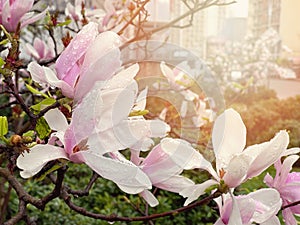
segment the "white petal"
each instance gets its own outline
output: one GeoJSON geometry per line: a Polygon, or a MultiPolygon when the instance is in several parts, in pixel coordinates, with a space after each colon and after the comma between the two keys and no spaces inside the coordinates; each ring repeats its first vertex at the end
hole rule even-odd
{"type": "Polygon", "coordinates": [[[55,131],[60,131],[64,132],[67,129],[68,125],[67,120],[63,113],[58,109],[56,108],[57,109],[52,109],[47,112],[44,116],[44,117],[48,124],[51,129],[55,131]]]}
{"type": "Polygon", "coordinates": [[[97,173],[104,178],[111,180],[117,184],[122,190],[130,194],[135,194],[139,193],[145,189],[151,189],[151,183],[147,175],[138,168],[138,167],[127,160],[120,161],[116,159],[113,159],[96,154],[90,151],[82,151],[81,153],[84,158],[86,164],[97,173]]]}
{"type": "Polygon", "coordinates": [[[251,152],[256,150],[260,152],[254,160],[251,165],[248,171],[247,175],[248,179],[258,175],[278,160],[286,149],[288,145],[289,141],[289,137],[287,132],[285,131],[280,131],[275,137],[266,144],[263,145],[263,148],[259,149],[257,149],[253,148],[251,152]]]}
{"type": "Polygon", "coordinates": [[[229,163],[225,174],[223,179],[228,186],[228,187],[232,188],[236,187],[241,184],[247,173],[249,166],[251,162],[251,157],[249,157],[246,155],[237,155],[232,158],[229,163]]]}
{"type": "Polygon", "coordinates": [[[264,222],[260,223],[260,225],[280,225],[281,224],[279,218],[276,216],[272,216],[271,218],[264,222]]]}
{"type": "Polygon", "coordinates": [[[140,194],[151,207],[154,207],[158,205],[159,203],[157,199],[150,191],[146,190],[145,190],[140,193],[140,194]]]}
{"type": "Polygon", "coordinates": [[[282,203],[279,192],[277,190],[270,188],[264,188],[266,189],[261,189],[257,191],[253,192],[247,195],[249,196],[256,201],[256,207],[257,207],[252,219],[253,219],[253,221],[257,223],[261,223],[267,220],[271,217],[277,214],[282,204],[282,203]]]}
{"type": "Polygon", "coordinates": [[[230,216],[230,218],[228,222],[228,225],[242,225],[242,219],[240,214],[240,210],[236,199],[234,198],[236,197],[232,197],[233,204],[232,205],[232,210],[230,216]]]}
{"type": "Polygon", "coordinates": [[[215,184],[218,184],[218,182],[214,180],[208,180],[204,182],[203,183],[194,185],[195,186],[188,187],[178,193],[183,197],[187,197],[186,202],[185,200],[184,206],[188,205],[189,204],[197,199],[202,195],[205,194],[205,190],[211,186],[215,184]]]}
{"type": "Polygon", "coordinates": [[[285,150],[281,156],[282,158],[282,156],[286,156],[294,154],[298,154],[300,152],[300,148],[297,147],[288,149],[286,151],[285,150]]]}
{"type": "Polygon", "coordinates": [[[58,147],[50,145],[42,145],[38,144],[31,148],[29,153],[26,152],[19,156],[17,160],[17,165],[21,170],[20,175],[24,178],[28,178],[33,176],[36,174],[50,161],[61,158],[68,159],[68,158],[63,148],[58,147]]]}
{"type": "Polygon", "coordinates": [[[101,113],[99,117],[98,125],[98,129],[99,131],[103,131],[112,127],[119,124],[121,121],[127,118],[133,106],[134,102],[135,95],[134,91],[128,88],[129,89],[124,89],[120,88],[122,89],[115,89],[111,91],[104,91],[101,95],[101,97],[103,101],[103,107],[101,113]]]}
{"type": "Polygon", "coordinates": [[[160,183],[158,183],[152,184],[155,186],[161,189],[166,190],[172,192],[178,193],[182,191],[186,188],[190,187],[194,185],[194,182],[191,180],[183,176],[177,175],[175,175],[160,183]]]}
{"type": "Polygon", "coordinates": [[[230,160],[234,155],[242,152],[245,146],[246,142],[246,129],[244,124],[239,114],[233,109],[228,109],[218,117],[215,122],[213,129],[212,138],[214,150],[216,158],[216,163],[217,171],[223,168],[227,169],[226,168],[230,160]]]}
{"type": "Polygon", "coordinates": [[[205,160],[200,153],[195,150],[189,143],[183,140],[179,139],[164,138],[161,143],[152,149],[141,165],[141,167],[147,174],[150,178],[153,184],[162,182],[166,180],[175,175],[178,175],[185,169],[201,168],[206,169],[209,167],[213,170],[210,163],[205,160]]]}

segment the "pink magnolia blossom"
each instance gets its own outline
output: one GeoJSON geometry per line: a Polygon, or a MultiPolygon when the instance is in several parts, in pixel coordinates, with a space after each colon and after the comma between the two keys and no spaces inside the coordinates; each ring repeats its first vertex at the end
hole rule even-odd
{"type": "Polygon", "coordinates": [[[128,193],[135,194],[147,189],[151,188],[151,183],[148,177],[140,168],[124,158],[115,159],[112,155],[118,154],[118,150],[140,146],[144,146],[141,142],[149,143],[148,138],[165,136],[169,128],[164,122],[157,123],[157,121],[149,121],[142,118],[132,118],[128,117],[135,103],[137,91],[137,85],[132,76],[131,79],[123,75],[114,77],[104,84],[99,82],[77,106],[73,111],[71,123],[69,125],[63,114],[57,109],[51,110],[45,114],[45,118],[51,129],[56,131],[50,139],[52,141],[46,145],[38,144],[31,148],[29,153],[25,153],[17,158],[17,166],[22,170],[20,174],[25,178],[33,176],[39,172],[47,162],[56,159],[66,159],[78,163],[84,163],[104,178],[109,179],[116,183],[122,190],[128,193]],[[53,142],[56,137],[60,141],[53,142]],[[154,126],[150,123],[154,122],[154,126]]]}
{"type": "Polygon", "coordinates": [[[228,188],[235,188],[248,179],[257,176],[279,159],[288,146],[289,138],[287,131],[281,131],[272,139],[268,142],[250,146],[244,149],[246,142],[246,128],[239,114],[234,109],[228,109],[216,119],[213,129],[212,136],[212,140],[216,161],[216,172],[211,166],[202,168],[211,173],[214,179],[211,179],[201,184],[197,184],[193,187],[187,188],[180,193],[183,197],[188,197],[185,203],[186,205],[195,200],[201,195],[204,194],[206,189],[212,185],[220,183],[223,179],[228,188]]]}
{"type": "Polygon", "coordinates": [[[18,25],[20,22],[22,28],[29,24],[33,23],[39,20],[44,17],[47,9],[45,10],[41,13],[36,15],[35,16],[33,12],[28,13],[28,11],[32,8],[34,1],[35,0],[25,0],[27,1],[19,0],[0,0],[0,24],[1,24],[5,27],[7,31],[12,32],[16,31],[18,25]]]}
{"type": "MultiPolygon", "coordinates": [[[[206,163],[200,153],[192,147],[190,143],[180,139],[164,138],[161,142],[152,149],[145,159],[141,158],[138,160],[134,160],[134,162],[149,178],[153,186],[157,187],[161,189],[177,193],[188,187],[195,185],[193,181],[181,175],[182,171],[196,168],[203,163],[206,163]]],[[[147,190],[145,190],[139,194],[153,207],[157,205],[158,201],[152,193],[147,190]]]]}
{"type": "Polygon", "coordinates": [[[251,193],[247,195],[235,196],[223,195],[223,201],[220,196],[216,201],[219,207],[220,214],[220,218],[216,221],[215,225],[249,225],[255,223],[263,225],[280,225],[280,220],[275,216],[280,209],[282,202],[279,193],[274,189],[269,188],[267,189],[261,189],[257,191],[251,193]]]}
{"type": "Polygon", "coordinates": [[[117,47],[119,46],[120,42],[119,36],[114,33],[109,31],[98,34],[97,24],[92,22],[83,27],[83,28],[71,42],[66,49],[62,52],[55,65],[55,72],[49,68],[40,66],[37,63],[33,62],[28,65],[28,70],[31,74],[33,80],[40,83],[45,83],[62,89],[63,94],[68,97],[73,98],[77,101],[80,101],[94,85],[98,81],[105,81],[109,79],[114,75],[116,71],[120,69],[121,64],[120,57],[120,51],[117,47]]]}
{"type": "Polygon", "coordinates": [[[46,60],[53,59],[55,56],[54,48],[54,44],[51,38],[48,39],[47,43],[43,41],[39,38],[35,38],[33,44],[33,46],[28,43],[25,44],[27,53],[33,57],[38,61],[42,60],[46,60]]]}
{"type": "MultiPolygon", "coordinates": [[[[275,163],[276,173],[275,177],[273,179],[270,174],[267,174],[264,179],[264,182],[270,187],[277,189],[279,192],[283,202],[283,206],[285,206],[295,202],[300,201],[300,172],[290,172],[294,163],[299,159],[299,155],[289,155],[281,164],[281,160],[279,160],[275,163]]],[[[285,221],[285,224],[290,225],[296,225],[297,222],[293,214],[300,215],[300,205],[296,205],[291,207],[285,208],[283,211],[283,217],[285,221]]],[[[299,152],[299,148],[294,148],[295,153],[299,152]]]]}
{"type": "Polygon", "coordinates": [[[65,9],[65,13],[66,15],[71,17],[73,20],[78,21],[82,19],[82,15],[81,13],[82,7],[82,3],[86,2],[84,1],[86,0],[75,0],[75,2],[73,6],[69,1],[67,4],[65,9]]]}

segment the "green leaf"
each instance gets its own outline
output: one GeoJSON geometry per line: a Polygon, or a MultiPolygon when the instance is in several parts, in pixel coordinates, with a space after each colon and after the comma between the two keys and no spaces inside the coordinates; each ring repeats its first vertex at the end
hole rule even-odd
{"type": "Polygon", "coordinates": [[[43,100],[37,104],[30,107],[32,109],[39,112],[40,111],[47,107],[48,106],[49,106],[55,103],[56,101],[55,99],[51,98],[47,98],[43,100]]]}
{"type": "Polygon", "coordinates": [[[38,119],[36,126],[36,129],[35,127],[38,137],[43,140],[44,139],[50,135],[51,131],[50,127],[49,126],[44,118],[45,117],[42,117],[38,119]]]}
{"type": "Polygon", "coordinates": [[[24,133],[23,134],[22,136],[25,137],[34,137],[34,131],[32,130],[30,130],[24,133]]]}
{"type": "Polygon", "coordinates": [[[4,134],[5,136],[8,132],[8,126],[7,117],[5,116],[0,116],[0,137],[4,137],[4,134]]]}
{"type": "Polygon", "coordinates": [[[73,20],[68,19],[70,20],[66,20],[65,22],[58,23],[57,26],[65,26],[66,24],[66,26],[70,24],[72,21],[73,20]]]}
{"type": "Polygon", "coordinates": [[[9,40],[7,39],[5,39],[1,41],[0,44],[1,45],[5,45],[9,43],[9,40]]]}
{"type": "MultiPolygon", "coordinates": [[[[3,60],[4,59],[0,57],[0,66],[1,68],[4,64],[5,65],[6,62],[3,60]]],[[[1,42],[0,44],[1,46],[1,42]]]]}
{"type": "Polygon", "coordinates": [[[46,98],[49,98],[49,96],[35,89],[31,86],[29,84],[25,84],[27,88],[31,93],[41,95],[46,98]]]}
{"type": "Polygon", "coordinates": [[[219,187],[219,185],[217,184],[215,184],[205,189],[205,193],[210,194],[211,194],[211,192],[219,187]]]}
{"type": "Polygon", "coordinates": [[[56,164],[50,168],[50,169],[46,171],[37,178],[36,177],[36,181],[40,181],[44,180],[44,179],[46,176],[54,171],[58,170],[59,168],[63,167],[63,165],[61,162],[60,164],[56,164]]]}

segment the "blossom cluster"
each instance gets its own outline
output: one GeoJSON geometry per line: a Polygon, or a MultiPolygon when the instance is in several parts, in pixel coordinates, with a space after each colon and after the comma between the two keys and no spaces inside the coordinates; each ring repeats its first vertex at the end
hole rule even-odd
{"type": "MultiPolygon", "coordinates": [[[[171,92],[179,93],[183,100],[180,107],[180,114],[184,119],[190,112],[187,105],[192,105],[194,110],[191,119],[192,126],[200,129],[204,124],[214,121],[211,138],[215,161],[211,162],[190,143],[183,139],[169,136],[172,126],[166,121],[167,107],[162,110],[157,118],[150,119],[146,117],[148,87],[140,91],[136,76],[142,72],[138,63],[122,65],[120,46],[127,40],[116,33],[126,24],[126,18],[132,14],[136,7],[132,1],[105,1],[103,10],[88,10],[83,14],[84,1],[75,1],[75,5],[68,4],[65,13],[75,23],[85,20],[80,30],[59,54],[54,51],[55,45],[51,38],[45,42],[36,36],[32,44],[27,43],[23,46],[30,60],[26,68],[28,79],[43,91],[36,92],[58,101],[62,98],[65,102],[58,107],[50,108],[42,115],[51,133],[43,140],[36,139],[30,147],[18,155],[16,163],[22,178],[27,179],[41,173],[44,167],[51,162],[64,164],[71,163],[85,164],[100,176],[115,183],[124,192],[130,194],[139,194],[152,208],[160,204],[152,190],[157,188],[176,193],[186,199],[183,206],[187,206],[205,194],[220,193],[219,197],[214,199],[219,208],[220,217],[214,224],[281,224],[277,215],[281,208],[285,224],[293,225],[297,223],[294,215],[300,214],[299,205],[288,206],[299,201],[300,173],[291,171],[293,165],[299,158],[300,148],[288,149],[289,135],[287,131],[281,130],[270,141],[246,147],[246,128],[239,113],[230,107],[217,116],[215,111],[207,107],[206,100],[190,89],[194,81],[182,69],[182,64],[171,68],[164,62],[160,62],[160,69],[171,92]],[[263,173],[273,164],[276,170],[275,178],[268,174],[263,179],[268,188],[260,189],[246,195],[238,195],[236,189],[244,182],[263,173]],[[200,173],[207,171],[211,178],[201,183],[196,183],[191,179],[183,175],[184,170],[194,170],[200,173]],[[53,64],[42,64],[41,62],[53,59],[53,64]],[[47,94],[55,89],[54,95],[47,94]]],[[[6,32],[15,33],[20,29],[41,19],[46,15],[46,10],[34,17],[30,12],[34,1],[2,0],[0,4],[0,22],[6,32]]],[[[155,83],[156,90],[161,91],[165,87],[155,83]]],[[[41,109],[45,109],[45,105],[39,105],[41,109]]]]}

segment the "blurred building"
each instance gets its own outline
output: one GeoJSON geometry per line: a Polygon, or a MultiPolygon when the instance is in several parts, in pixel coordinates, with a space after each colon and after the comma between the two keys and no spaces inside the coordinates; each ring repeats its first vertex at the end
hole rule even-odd
{"type": "Polygon", "coordinates": [[[281,52],[281,56],[286,57],[300,57],[300,27],[298,21],[300,21],[300,0],[249,0],[249,10],[248,25],[250,33],[254,36],[257,37],[264,33],[267,29],[272,28],[276,30],[279,34],[281,38],[281,45],[283,50],[281,52]]]}
{"type": "MultiPolygon", "coordinates": [[[[207,39],[218,36],[219,33],[223,25],[223,21],[226,15],[226,7],[221,7],[213,6],[206,9],[198,11],[193,17],[187,17],[181,20],[174,26],[170,30],[170,37],[169,39],[172,43],[177,44],[194,52],[198,56],[204,58],[206,57],[207,47],[207,39]]],[[[185,14],[189,9],[184,5],[182,1],[171,1],[171,17],[176,18],[180,16],[185,14]]]]}

